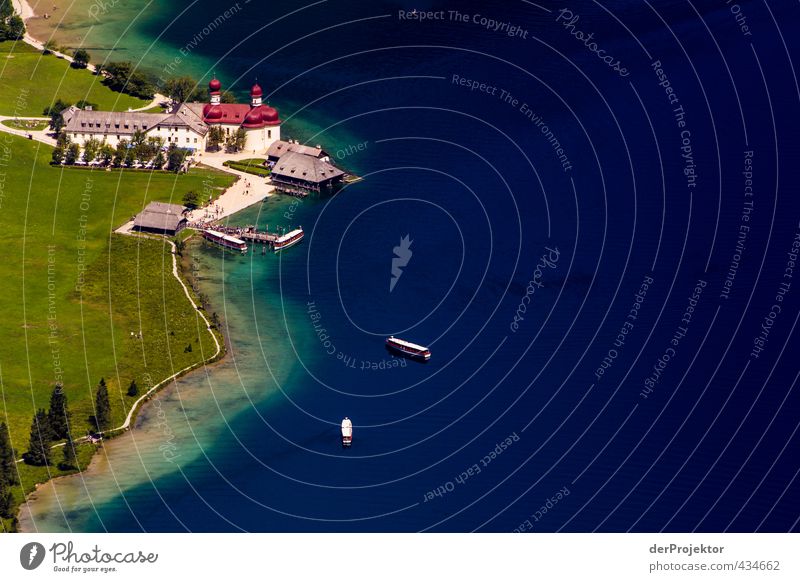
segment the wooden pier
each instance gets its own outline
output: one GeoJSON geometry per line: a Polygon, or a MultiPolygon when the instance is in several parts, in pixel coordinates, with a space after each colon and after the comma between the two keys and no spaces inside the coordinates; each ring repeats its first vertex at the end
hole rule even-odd
{"type": "Polygon", "coordinates": [[[252,243],[251,248],[254,252],[258,244],[262,245],[262,251],[269,247],[274,247],[276,241],[288,231],[285,228],[275,232],[269,232],[268,230],[258,231],[256,227],[252,226],[244,227],[230,227],[219,225],[213,225],[213,230],[241,239],[250,243],[252,243]]]}
{"type": "Polygon", "coordinates": [[[238,236],[244,240],[256,243],[271,244],[280,236],[278,233],[259,232],[255,231],[248,231],[240,233],[238,236]]]}

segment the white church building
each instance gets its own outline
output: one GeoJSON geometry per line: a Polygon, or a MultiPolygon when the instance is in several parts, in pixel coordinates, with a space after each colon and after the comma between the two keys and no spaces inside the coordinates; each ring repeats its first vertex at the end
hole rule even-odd
{"type": "Polygon", "coordinates": [[[251,104],[221,103],[221,82],[215,78],[209,84],[210,99],[208,103],[184,103],[176,105],[170,113],[111,112],[71,107],[63,112],[64,130],[72,142],[83,146],[87,140],[94,138],[116,147],[121,140],[130,140],[136,131],[142,131],[146,136],[163,138],[167,146],[174,144],[182,148],[204,152],[208,145],[207,139],[210,127],[219,126],[224,130],[226,137],[235,134],[240,127],[247,133],[244,151],[263,155],[274,142],[280,140],[280,120],[277,110],[264,103],[262,88],[257,84],[251,87],[251,104]]]}

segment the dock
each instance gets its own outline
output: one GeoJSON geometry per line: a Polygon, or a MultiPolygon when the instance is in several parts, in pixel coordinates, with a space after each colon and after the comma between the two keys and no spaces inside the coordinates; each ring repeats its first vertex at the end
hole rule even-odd
{"type": "MultiPolygon", "coordinates": [[[[265,249],[268,245],[271,249],[275,246],[275,242],[289,230],[281,229],[279,231],[271,232],[267,228],[260,232],[255,226],[237,227],[231,227],[220,225],[214,225],[213,230],[244,240],[252,244],[251,248],[255,251],[256,245],[261,244],[265,249]]],[[[206,230],[205,228],[200,230],[206,230]]]]}
{"type": "Polygon", "coordinates": [[[254,230],[240,233],[240,237],[244,240],[256,243],[271,244],[280,236],[278,233],[260,232],[254,230]]]}

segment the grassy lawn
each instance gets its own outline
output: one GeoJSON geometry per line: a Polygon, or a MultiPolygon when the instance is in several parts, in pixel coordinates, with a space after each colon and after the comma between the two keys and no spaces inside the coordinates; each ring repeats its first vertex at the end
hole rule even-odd
{"type": "Polygon", "coordinates": [[[126,111],[130,108],[138,108],[147,105],[147,101],[112,91],[101,83],[102,78],[94,75],[89,71],[70,68],[68,62],[51,55],[42,56],[41,52],[24,43],[7,41],[0,43],[0,82],[4,87],[4,97],[0,102],[0,115],[31,116],[41,116],[45,107],[50,106],[57,98],[73,104],[80,100],[86,100],[97,105],[102,110],[126,111]]]}
{"type": "Polygon", "coordinates": [[[264,167],[263,165],[266,161],[265,159],[257,158],[247,159],[224,162],[224,165],[233,169],[243,172],[259,176],[265,177],[270,175],[270,170],[264,167]]]}
{"type": "MultiPolygon", "coordinates": [[[[9,425],[14,446],[20,454],[27,449],[31,419],[36,408],[46,408],[56,380],[62,380],[69,401],[75,435],[85,435],[93,409],[94,390],[101,376],[108,382],[114,426],[121,424],[135,398],[125,395],[131,380],[136,380],[140,394],[166,377],[213,354],[215,347],[210,335],[172,275],[172,255],[165,241],[111,234],[114,227],[120,226],[152,200],[179,202],[187,190],[218,192],[233,182],[233,176],[213,170],[192,170],[186,175],[144,172],[71,170],[49,166],[51,149],[20,137],[7,136],[8,158],[0,160],[0,237],[7,257],[0,265],[0,333],[6,346],[0,353],[0,415],[9,425]]],[[[24,467],[25,488],[47,477],[47,468],[24,467]]]]}
{"type": "Polygon", "coordinates": [[[17,130],[30,131],[40,131],[45,129],[49,126],[49,122],[44,121],[17,119],[11,119],[9,120],[3,120],[2,124],[17,130]]]}

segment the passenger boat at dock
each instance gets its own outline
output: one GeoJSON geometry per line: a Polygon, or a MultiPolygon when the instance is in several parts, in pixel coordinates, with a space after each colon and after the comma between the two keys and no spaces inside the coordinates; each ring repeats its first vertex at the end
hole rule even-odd
{"type": "Polygon", "coordinates": [[[304,235],[302,227],[291,231],[276,238],[272,244],[274,252],[278,252],[282,250],[290,247],[298,243],[303,239],[304,235]]]}
{"type": "Polygon", "coordinates": [[[238,251],[244,254],[247,252],[247,245],[245,241],[233,236],[214,230],[203,230],[203,237],[210,242],[211,242],[226,249],[238,251]]]}
{"type": "Polygon", "coordinates": [[[351,420],[346,416],[341,423],[342,445],[344,447],[350,447],[352,443],[352,424],[351,420]]]}
{"type": "Polygon", "coordinates": [[[406,356],[427,361],[431,356],[430,350],[426,347],[416,344],[391,336],[385,340],[387,348],[406,356]]]}

